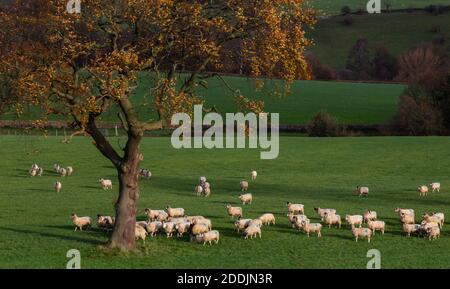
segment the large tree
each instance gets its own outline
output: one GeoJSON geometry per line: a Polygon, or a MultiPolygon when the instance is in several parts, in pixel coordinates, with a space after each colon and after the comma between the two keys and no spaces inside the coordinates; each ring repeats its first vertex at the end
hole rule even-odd
{"type": "MultiPolygon", "coordinates": [[[[0,12],[0,39],[3,52],[0,71],[1,75],[14,75],[9,95],[18,97],[25,103],[42,107],[42,117],[34,123],[44,126],[48,116],[54,114],[70,117],[73,126],[91,136],[96,147],[117,169],[119,182],[119,197],[116,204],[116,225],[109,241],[109,247],[129,250],[135,247],[134,233],[137,202],[139,197],[138,174],[141,155],[139,146],[145,131],[160,129],[170,124],[170,117],[177,112],[190,112],[193,104],[202,102],[196,95],[196,87],[205,83],[206,78],[215,75],[207,72],[224,65],[221,55],[228,42],[238,41],[242,56],[239,64],[248,67],[248,75],[254,78],[283,78],[288,85],[293,79],[309,79],[309,72],[304,56],[305,47],[311,43],[305,36],[304,27],[314,24],[314,12],[301,0],[193,0],[189,1],[169,0],[82,0],[81,5],[81,14],[67,14],[65,1],[55,0],[15,0],[0,12]],[[119,110],[117,116],[127,132],[127,141],[122,153],[116,150],[98,128],[98,121],[104,112],[119,110]],[[152,86],[146,93],[156,112],[156,119],[143,119],[139,112],[139,106],[144,104],[135,100],[136,88],[144,81],[152,86]]],[[[260,111],[261,106],[237,93],[235,101],[260,111]]]]}

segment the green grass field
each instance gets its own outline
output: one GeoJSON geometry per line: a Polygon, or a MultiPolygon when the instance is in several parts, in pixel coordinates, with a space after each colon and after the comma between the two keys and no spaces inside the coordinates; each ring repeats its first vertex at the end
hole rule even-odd
{"type": "MultiPolygon", "coordinates": [[[[99,213],[113,214],[112,199],[117,194],[116,185],[112,192],[101,190],[97,182],[99,178],[111,178],[117,184],[113,168],[95,149],[89,139],[78,137],[70,144],[60,144],[61,138],[23,137],[0,136],[0,184],[0,268],[65,268],[67,250],[74,248],[81,250],[81,268],[319,268],[365,268],[368,259],[366,255],[368,249],[374,248],[381,251],[381,267],[386,268],[450,268],[450,225],[445,226],[440,239],[436,241],[403,236],[397,216],[392,210],[397,206],[415,209],[418,218],[424,211],[439,211],[450,215],[450,137],[406,137],[316,138],[285,137],[281,139],[279,159],[267,161],[259,160],[259,150],[175,150],[170,145],[169,138],[145,138],[141,147],[145,157],[142,167],[149,167],[154,175],[150,181],[141,181],[141,197],[138,208],[163,208],[168,204],[185,207],[187,214],[200,214],[212,219],[213,225],[221,234],[220,244],[209,247],[189,243],[187,239],[167,238],[163,236],[148,239],[145,245],[139,242],[140,254],[120,255],[103,252],[100,247],[107,239],[107,235],[95,228],[86,232],[74,232],[69,217],[72,212],[93,217],[99,213]],[[335,208],[344,218],[346,214],[361,214],[365,208],[376,210],[380,219],[387,222],[387,233],[383,236],[377,234],[372,243],[354,241],[348,228],[336,229],[323,228],[323,239],[307,236],[291,228],[286,216],[286,201],[304,203],[307,215],[314,221],[319,221],[313,212],[314,206],[335,208]],[[277,226],[263,228],[262,239],[246,240],[233,230],[233,225],[225,210],[226,203],[237,204],[239,181],[248,177],[252,169],[258,170],[258,179],[249,185],[254,197],[253,204],[244,206],[244,217],[256,217],[266,212],[273,212],[277,219],[277,226]],[[62,179],[63,189],[59,194],[52,191],[52,183],[60,178],[49,170],[56,161],[76,168],[73,176],[62,179]],[[200,175],[206,175],[211,183],[213,195],[208,199],[194,196],[193,189],[200,175]],[[442,191],[423,198],[414,190],[419,184],[427,184],[433,181],[441,181],[442,191]],[[27,170],[34,161],[47,169],[43,177],[27,177],[27,170]],[[357,184],[367,184],[371,189],[371,196],[361,199],[352,191],[357,184]]],[[[124,144],[124,139],[110,139],[114,145],[124,144]]]]}
{"type": "Polygon", "coordinates": [[[381,43],[390,50],[394,55],[398,56],[413,47],[423,42],[428,42],[432,41],[434,36],[441,35],[449,39],[450,37],[450,31],[444,27],[450,27],[450,19],[449,14],[445,14],[437,16],[423,13],[383,13],[376,15],[365,14],[361,15],[351,15],[355,20],[354,24],[350,26],[346,26],[341,24],[343,17],[332,17],[320,20],[316,25],[309,35],[315,43],[311,50],[324,63],[336,68],[344,68],[348,53],[350,49],[357,39],[363,38],[367,38],[372,48],[381,43]],[[440,32],[436,33],[431,31],[434,26],[440,28],[440,32]]]}

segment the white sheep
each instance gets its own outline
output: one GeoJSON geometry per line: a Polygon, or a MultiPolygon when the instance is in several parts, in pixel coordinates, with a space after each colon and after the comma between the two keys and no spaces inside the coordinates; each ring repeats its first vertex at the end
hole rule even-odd
{"type": "Polygon", "coordinates": [[[210,187],[205,187],[204,189],[203,196],[205,197],[209,197],[211,195],[211,191],[210,187]]]}
{"type": "Polygon", "coordinates": [[[261,227],[263,226],[263,224],[262,220],[258,218],[259,219],[253,219],[249,222],[248,226],[253,226],[251,225],[261,227]]]}
{"type": "Polygon", "coordinates": [[[69,166],[65,169],[66,171],[67,176],[71,176],[72,175],[74,171],[73,167],[69,166]]]}
{"type": "Polygon", "coordinates": [[[243,205],[244,204],[251,204],[252,202],[252,194],[250,193],[245,193],[247,194],[243,194],[239,196],[239,198],[243,205]]]}
{"type": "Polygon", "coordinates": [[[73,223],[75,226],[75,232],[78,228],[81,232],[84,228],[88,229],[87,228],[91,227],[91,218],[87,216],[83,217],[78,217],[74,212],[71,216],[71,219],[73,223]]]}
{"type": "Polygon", "coordinates": [[[322,222],[324,217],[325,217],[325,213],[331,213],[335,214],[336,212],[336,210],[334,209],[323,209],[319,207],[315,207],[317,208],[314,208],[314,210],[318,215],[321,219],[322,222]]]}
{"type": "Polygon", "coordinates": [[[182,234],[188,233],[189,230],[191,226],[190,222],[186,221],[182,221],[184,222],[180,222],[176,223],[175,228],[177,232],[177,237],[181,237],[184,235],[182,234]]]}
{"type": "Polygon", "coordinates": [[[29,172],[29,176],[33,177],[37,175],[37,170],[35,169],[31,169],[29,172]]]}
{"type": "Polygon", "coordinates": [[[377,212],[375,211],[373,211],[366,209],[364,212],[363,216],[364,220],[364,222],[367,222],[369,220],[376,220],[377,218],[377,212]]]}
{"type": "Polygon", "coordinates": [[[193,225],[191,229],[191,232],[193,235],[197,235],[205,233],[209,231],[209,230],[208,226],[202,223],[198,223],[200,224],[193,225]]]}
{"type": "Polygon", "coordinates": [[[39,167],[37,170],[37,174],[38,176],[42,176],[44,171],[42,167],[39,167]]]}
{"type": "Polygon", "coordinates": [[[408,237],[412,234],[418,233],[420,231],[421,227],[419,224],[403,224],[402,229],[403,227],[403,230],[406,234],[408,237]]]}
{"type": "Polygon", "coordinates": [[[404,213],[401,213],[400,218],[400,219],[403,224],[413,224],[415,223],[415,219],[414,219],[413,215],[404,213]]]}
{"type": "Polygon", "coordinates": [[[254,169],[251,173],[251,178],[252,180],[256,180],[257,176],[257,173],[254,169]]]}
{"type": "Polygon", "coordinates": [[[433,222],[438,224],[441,229],[442,227],[442,223],[441,218],[435,215],[430,215],[426,213],[423,216],[423,220],[427,222],[428,223],[429,223],[433,222]]]}
{"type": "Polygon", "coordinates": [[[184,217],[185,215],[185,210],[182,208],[171,208],[171,207],[169,204],[166,208],[166,211],[170,218],[179,217],[184,217]]]}
{"type": "Polygon", "coordinates": [[[99,181],[99,184],[100,182],[102,188],[105,190],[112,189],[112,181],[109,179],[105,179],[101,178],[99,181]]]}
{"type": "Polygon", "coordinates": [[[107,216],[97,215],[97,225],[99,228],[103,228],[107,230],[113,229],[115,220],[111,216],[107,216]]]}
{"type": "Polygon", "coordinates": [[[431,216],[436,218],[438,219],[441,226],[441,228],[442,228],[445,222],[445,218],[444,213],[437,212],[439,213],[434,212],[430,214],[432,215],[431,216]]]}
{"type": "Polygon", "coordinates": [[[275,216],[271,213],[266,213],[259,217],[259,221],[260,219],[263,225],[268,225],[272,224],[275,225],[275,216]]]}
{"type": "Polygon", "coordinates": [[[437,227],[430,227],[432,228],[428,228],[427,231],[426,231],[429,237],[429,240],[434,240],[439,239],[440,235],[440,229],[437,227]]]}
{"type": "Polygon", "coordinates": [[[301,227],[308,237],[310,237],[310,233],[317,233],[317,237],[319,238],[322,237],[321,231],[322,227],[323,226],[319,223],[311,223],[308,221],[302,221],[301,223],[301,227]]]}
{"type": "Polygon", "coordinates": [[[187,216],[185,217],[187,221],[191,223],[192,224],[194,224],[195,223],[197,219],[205,219],[205,217],[203,216],[198,215],[196,216],[187,216]]]}
{"type": "Polygon", "coordinates": [[[241,218],[243,217],[242,208],[240,207],[232,207],[232,206],[228,204],[226,207],[228,215],[232,217],[232,218],[237,217],[241,218]]]}
{"type": "Polygon", "coordinates": [[[144,228],[146,228],[148,224],[148,222],[146,221],[136,221],[136,225],[140,226],[144,228]]]}
{"type": "Polygon", "coordinates": [[[53,185],[53,189],[54,187],[55,192],[59,193],[61,191],[62,187],[62,183],[58,181],[56,181],[53,185]]]}
{"type": "Polygon", "coordinates": [[[243,180],[243,181],[240,182],[240,185],[241,191],[247,191],[248,189],[248,182],[243,180]]]}
{"type": "Polygon", "coordinates": [[[298,213],[304,214],[304,205],[302,204],[294,204],[290,202],[287,202],[288,212],[291,213],[296,214],[300,214],[298,213]]]}
{"type": "Polygon", "coordinates": [[[205,176],[201,176],[200,178],[199,176],[199,184],[202,185],[207,181],[206,177],[205,176]]]}
{"type": "Polygon", "coordinates": [[[425,196],[427,195],[429,190],[427,186],[423,185],[421,186],[420,186],[416,189],[419,191],[420,195],[421,196],[425,196]]]}
{"type": "Polygon", "coordinates": [[[60,171],[59,169],[58,173],[61,177],[65,177],[67,174],[67,170],[64,168],[60,168],[60,171]]]}
{"type": "Polygon", "coordinates": [[[234,222],[235,229],[236,227],[238,234],[240,230],[244,230],[247,226],[248,227],[252,220],[253,219],[239,219],[234,222]]]}
{"type": "Polygon", "coordinates": [[[190,241],[194,243],[203,243],[204,241],[203,234],[199,234],[197,235],[191,234],[190,237],[190,241]]]}
{"type": "Polygon", "coordinates": [[[152,174],[150,171],[151,170],[145,169],[140,169],[139,174],[139,176],[147,179],[147,180],[151,178],[152,174]]]}
{"type": "Polygon", "coordinates": [[[332,225],[338,225],[339,228],[341,228],[341,219],[340,215],[339,215],[332,213],[325,212],[324,216],[324,220],[325,224],[327,224],[330,229],[332,225]]]}
{"type": "Polygon", "coordinates": [[[261,228],[259,226],[253,225],[249,225],[244,231],[245,240],[246,238],[247,240],[249,236],[252,239],[258,235],[261,239],[261,228]]]}
{"type": "Polygon", "coordinates": [[[194,189],[197,196],[201,196],[203,192],[203,187],[199,185],[194,188],[196,189],[194,189]]]}
{"type": "Polygon", "coordinates": [[[53,167],[55,172],[57,172],[58,173],[61,167],[58,163],[55,163],[53,167]]]}
{"type": "Polygon", "coordinates": [[[367,238],[368,242],[369,243],[370,243],[372,234],[372,230],[368,228],[353,228],[352,231],[353,236],[355,237],[355,241],[357,242],[359,238],[367,238]]]}
{"type": "Polygon", "coordinates": [[[194,225],[199,224],[203,224],[207,226],[210,231],[212,228],[212,223],[210,219],[202,218],[196,218],[198,219],[194,219],[193,224],[194,225]]]}
{"type": "Polygon", "coordinates": [[[363,216],[359,215],[346,215],[345,219],[346,219],[347,222],[352,228],[358,225],[361,228],[363,221],[363,216]]]}
{"type": "Polygon", "coordinates": [[[159,231],[163,229],[163,223],[159,221],[154,221],[152,222],[148,222],[147,226],[146,227],[147,232],[150,233],[151,237],[154,237],[159,231]]]}
{"type": "Polygon", "coordinates": [[[368,223],[368,229],[369,227],[372,231],[374,236],[376,232],[377,231],[381,231],[381,234],[384,235],[385,229],[385,222],[380,220],[374,221],[369,220],[368,223]]]}
{"type": "Polygon", "coordinates": [[[162,222],[166,221],[169,217],[168,213],[164,211],[161,210],[157,216],[156,220],[157,218],[157,220],[162,222]]]}
{"type": "Polygon", "coordinates": [[[432,192],[436,192],[434,191],[440,192],[440,190],[441,184],[437,182],[432,183],[430,185],[431,190],[432,188],[432,192]]]}
{"type": "Polygon", "coordinates": [[[393,211],[399,214],[398,215],[400,216],[400,220],[402,218],[402,214],[405,215],[410,215],[413,220],[415,219],[415,214],[413,209],[407,209],[397,208],[393,211]]]}
{"type": "Polygon", "coordinates": [[[358,196],[367,196],[369,193],[369,188],[364,186],[357,186],[356,188],[356,192],[360,195],[358,196]]]}
{"type": "Polygon", "coordinates": [[[218,231],[216,230],[214,230],[201,234],[200,235],[203,241],[203,245],[207,244],[205,243],[208,242],[210,246],[212,243],[212,241],[215,241],[216,245],[219,241],[220,235],[218,231]]]}
{"type": "Polygon", "coordinates": [[[302,222],[304,221],[309,223],[310,221],[310,220],[306,215],[302,214],[292,215],[294,214],[289,214],[289,219],[292,224],[292,227],[295,228],[299,229],[299,230],[303,228],[302,222]]]}
{"type": "Polygon", "coordinates": [[[153,210],[149,208],[145,208],[145,210],[144,211],[147,216],[147,221],[153,221],[158,218],[159,215],[164,213],[165,215],[165,211],[161,210],[153,210]]]}
{"type": "Polygon", "coordinates": [[[147,232],[145,228],[137,224],[135,226],[135,239],[137,240],[141,239],[145,244],[145,240],[148,233],[147,232]]]}
{"type": "Polygon", "coordinates": [[[30,171],[33,170],[38,170],[39,169],[39,165],[35,163],[33,164],[32,165],[30,171]]]}
{"type": "Polygon", "coordinates": [[[172,235],[175,229],[176,224],[174,222],[170,222],[170,221],[168,222],[164,222],[163,224],[163,228],[166,233],[167,237],[167,238],[172,237],[172,235]]]}

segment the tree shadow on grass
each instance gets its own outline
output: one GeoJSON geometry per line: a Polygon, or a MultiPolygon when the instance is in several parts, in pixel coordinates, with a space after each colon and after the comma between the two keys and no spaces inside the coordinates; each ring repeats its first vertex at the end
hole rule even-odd
{"type": "Polygon", "coordinates": [[[105,243],[103,242],[98,240],[94,240],[86,238],[81,237],[69,236],[62,235],[51,233],[21,229],[4,227],[0,227],[0,230],[13,232],[17,233],[21,233],[29,235],[37,235],[43,237],[53,238],[65,240],[69,241],[73,241],[87,243],[95,245],[101,245],[105,243]]]}

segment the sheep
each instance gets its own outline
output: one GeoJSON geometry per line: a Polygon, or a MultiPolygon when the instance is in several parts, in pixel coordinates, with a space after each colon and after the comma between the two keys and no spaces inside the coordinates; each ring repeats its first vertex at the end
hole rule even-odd
{"type": "Polygon", "coordinates": [[[202,185],[207,181],[205,176],[201,176],[200,178],[199,176],[199,184],[202,185]]]}
{"type": "Polygon", "coordinates": [[[253,225],[249,225],[244,231],[245,240],[246,238],[247,240],[249,236],[252,239],[258,235],[261,239],[261,228],[259,226],[253,225]]]}
{"type": "Polygon", "coordinates": [[[356,187],[356,191],[359,195],[360,196],[367,196],[369,193],[369,188],[364,186],[363,187],[359,186],[356,187]]]}
{"type": "Polygon", "coordinates": [[[442,228],[442,224],[441,220],[438,216],[432,215],[430,215],[426,213],[423,216],[423,220],[427,222],[428,223],[436,223],[438,224],[440,228],[442,228]]]}
{"type": "Polygon", "coordinates": [[[357,225],[361,228],[363,221],[363,216],[359,215],[346,215],[345,220],[346,218],[347,223],[353,228],[357,225]]]}
{"type": "Polygon", "coordinates": [[[216,244],[220,241],[219,240],[220,235],[218,231],[216,230],[212,230],[214,231],[211,231],[201,234],[200,235],[203,241],[203,245],[205,245],[207,241],[208,242],[210,246],[214,240],[216,244]]]}
{"type": "Polygon", "coordinates": [[[202,186],[204,188],[202,189],[211,188],[211,186],[209,182],[204,182],[202,186]]]}
{"type": "Polygon", "coordinates": [[[301,227],[303,230],[307,235],[309,238],[311,232],[316,233],[318,238],[322,237],[321,233],[322,225],[319,223],[311,223],[308,221],[302,221],[301,223],[301,227]]]}
{"type": "Polygon", "coordinates": [[[421,197],[422,196],[426,196],[428,194],[428,190],[429,191],[427,186],[423,185],[421,187],[420,185],[417,189],[419,192],[421,197]]]}
{"type": "Polygon", "coordinates": [[[250,193],[246,193],[248,194],[243,194],[239,196],[239,198],[243,205],[244,204],[251,204],[252,202],[252,194],[250,193]]]}
{"type": "Polygon", "coordinates": [[[321,219],[322,222],[324,217],[325,216],[325,212],[332,213],[336,214],[336,210],[334,209],[323,209],[319,207],[315,207],[317,208],[314,208],[314,210],[318,215],[321,219]]]}
{"type": "Polygon", "coordinates": [[[234,222],[235,229],[236,227],[238,234],[241,229],[243,230],[247,227],[248,227],[252,220],[253,219],[239,219],[234,222]]]}
{"type": "Polygon", "coordinates": [[[33,170],[38,170],[39,169],[39,165],[35,163],[33,164],[32,165],[30,169],[30,171],[33,170]]]}
{"type": "Polygon", "coordinates": [[[200,219],[196,219],[193,221],[193,225],[199,224],[203,224],[207,226],[210,231],[212,227],[212,223],[210,219],[202,218],[198,218],[200,219]]]}
{"type": "Polygon", "coordinates": [[[384,235],[385,229],[385,222],[383,221],[373,221],[369,220],[368,223],[368,228],[372,230],[374,236],[377,230],[381,231],[381,234],[384,235]]]}
{"type": "Polygon", "coordinates": [[[402,217],[402,214],[409,215],[413,218],[411,219],[415,219],[415,214],[413,209],[407,209],[397,208],[393,211],[399,214],[400,218],[402,217]]]}
{"type": "Polygon", "coordinates": [[[42,167],[39,167],[37,171],[37,175],[40,176],[42,176],[44,171],[42,167]]]}
{"type": "Polygon", "coordinates": [[[288,212],[290,213],[297,214],[299,213],[304,214],[304,205],[302,204],[294,204],[290,202],[287,202],[288,212]]]}
{"type": "Polygon", "coordinates": [[[409,238],[412,235],[410,234],[415,234],[419,232],[421,228],[422,227],[418,224],[403,224],[402,229],[403,227],[403,230],[409,238]]]}
{"type": "Polygon", "coordinates": [[[89,229],[87,228],[91,227],[91,218],[87,216],[83,217],[78,217],[74,212],[71,216],[71,219],[73,223],[75,226],[75,231],[79,228],[81,232],[83,229],[84,228],[89,229]]]}
{"type": "Polygon", "coordinates": [[[441,187],[440,183],[436,182],[432,183],[429,185],[432,190],[433,194],[435,191],[440,192],[440,185],[441,187]]]}
{"type": "Polygon", "coordinates": [[[60,171],[59,169],[58,173],[61,177],[65,177],[67,174],[67,170],[64,168],[60,168],[60,171]]]}
{"type": "Polygon", "coordinates": [[[197,235],[205,233],[209,231],[209,229],[207,225],[202,223],[198,223],[200,224],[193,225],[191,229],[191,233],[194,235],[197,235]]]}
{"type": "Polygon", "coordinates": [[[251,178],[252,180],[256,180],[257,176],[257,173],[254,169],[251,173],[251,178]]]}
{"type": "Polygon", "coordinates": [[[167,238],[172,237],[172,234],[175,229],[176,224],[174,222],[170,222],[170,221],[168,222],[164,222],[163,224],[163,228],[166,233],[167,237],[167,238]]]}
{"type": "Polygon", "coordinates": [[[242,208],[240,207],[232,207],[232,206],[228,204],[226,207],[228,215],[232,217],[231,218],[237,217],[242,218],[243,216],[242,208]]]}
{"type": "Polygon", "coordinates": [[[420,225],[421,229],[426,232],[428,229],[429,228],[435,227],[439,227],[439,223],[435,222],[432,222],[422,221],[420,225]]]}
{"type": "Polygon", "coordinates": [[[169,216],[168,221],[173,222],[176,224],[181,223],[179,222],[184,222],[189,221],[184,217],[179,217],[173,218],[175,217],[170,217],[169,216]]]}
{"type": "Polygon", "coordinates": [[[145,240],[148,233],[147,232],[145,228],[137,224],[135,226],[135,239],[137,240],[141,239],[145,244],[145,240]]]}
{"type": "Polygon", "coordinates": [[[29,176],[33,177],[37,175],[37,170],[33,169],[32,168],[29,172],[29,176]]]}
{"type": "Polygon", "coordinates": [[[62,187],[62,183],[58,181],[56,181],[53,185],[53,189],[54,187],[55,192],[59,193],[61,191],[62,187]]]}
{"type": "Polygon", "coordinates": [[[431,227],[429,228],[428,228],[426,232],[427,232],[430,242],[433,238],[433,240],[439,239],[440,235],[440,231],[439,227],[431,227]]]}
{"type": "Polygon", "coordinates": [[[376,220],[377,218],[377,212],[375,211],[373,211],[366,209],[364,212],[363,216],[364,220],[364,222],[367,222],[369,220],[376,220]]]}
{"type": "Polygon", "coordinates": [[[136,225],[142,226],[140,227],[146,228],[148,224],[148,222],[144,221],[138,221],[137,220],[136,225]]]}
{"type": "Polygon", "coordinates": [[[169,204],[166,208],[166,211],[170,218],[171,217],[184,217],[185,215],[185,210],[182,208],[171,208],[169,204]]]}
{"type": "Polygon", "coordinates": [[[369,243],[370,243],[372,234],[372,230],[368,228],[353,228],[352,231],[353,236],[355,237],[355,241],[357,242],[359,238],[363,237],[367,238],[368,242],[369,243]]]}
{"type": "Polygon", "coordinates": [[[248,182],[243,180],[243,181],[240,182],[240,185],[241,191],[247,191],[248,189],[248,182]]]}
{"type": "Polygon", "coordinates": [[[69,166],[64,170],[66,170],[67,176],[71,176],[72,175],[74,170],[73,171],[73,167],[69,166]]]}
{"type": "Polygon", "coordinates": [[[161,222],[166,221],[169,217],[170,216],[166,213],[168,212],[163,211],[160,211],[156,219],[161,222]]]}
{"type": "Polygon", "coordinates": [[[104,191],[105,190],[112,189],[112,181],[108,179],[104,179],[102,177],[99,181],[100,184],[104,191]]]}
{"type": "Polygon", "coordinates": [[[340,215],[339,215],[332,213],[325,212],[324,216],[324,220],[325,224],[327,224],[330,229],[332,225],[338,225],[339,228],[341,228],[341,219],[340,215]]]}
{"type": "Polygon", "coordinates": [[[431,216],[436,217],[438,220],[439,218],[439,223],[441,224],[441,228],[443,227],[445,220],[445,218],[444,213],[438,213],[435,212],[431,213],[431,216]]]}
{"type": "Polygon", "coordinates": [[[61,167],[58,163],[55,163],[53,167],[55,172],[57,172],[58,173],[61,167]]]}
{"type": "Polygon", "coordinates": [[[414,219],[413,215],[402,213],[401,214],[400,219],[403,224],[413,224],[415,223],[415,219],[414,219]]]}
{"type": "Polygon", "coordinates": [[[139,176],[147,179],[147,180],[151,178],[152,174],[151,174],[150,170],[146,169],[140,169],[139,174],[139,176]]]}
{"type": "Polygon", "coordinates": [[[209,187],[205,187],[204,189],[203,196],[205,197],[209,197],[211,195],[211,191],[209,187]]]}
{"type": "Polygon", "coordinates": [[[97,225],[99,228],[103,228],[107,230],[112,229],[114,225],[114,222],[112,217],[108,216],[103,216],[99,214],[97,216],[97,225]]]}
{"type": "Polygon", "coordinates": [[[302,229],[302,222],[305,221],[309,223],[310,221],[311,220],[307,218],[307,216],[302,214],[294,215],[288,214],[290,215],[288,215],[293,228],[302,229]]]}
{"type": "Polygon", "coordinates": [[[147,232],[150,233],[151,237],[154,237],[158,232],[159,231],[163,229],[163,223],[159,221],[154,221],[152,222],[148,222],[147,226],[146,227],[147,232]]]}
{"type": "Polygon", "coordinates": [[[196,186],[194,190],[197,196],[201,196],[203,192],[203,187],[199,185],[197,186],[196,186]]]}
{"type": "Polygon", "coordinates": [[[191,234],[190,237],[190,241],[194,243],[203,243],[204,241],[204,236],[203,234],[195,235],[191,234]]]}
{"type": "Polygon", "coordinates": [[[263,221],[261,219],[257,218],[258,219],[253,219],[249,222],[248,226],[253,226],[251,225],[261,227],[263,226],[263,221]]]}
{"type": "Polygon", "coordinates": [[[205,219],[205,217],[199,215],[197,216],[186,216],[186,220],[192,224],[194,224],[195,223],[197,219],[205,219]]]}
{"type": "Polygon", "coordinates": [[[181,237],[186,233],[189,231],[191,225],[190,222],[186,221],[182,221],[184,222],[180,222],[175,225],[175,228],[177,232],[177,237],[181,237]]]}
{"type": "Polygon", "coordinates": [[[263,225],[268,225],[272,224],[275,225],[275,216],[271,213],[266,213],[259,217],[259,221],[260,219],[263,225]]]}
{"type": "Polygon", "coordinates": [[[163,213],[165,213],[165,211],[161,210],[153,210],[149,208],[145,208],[144,211],[147,216],[147,221],[153,221],[158,218],[159,215],[163,213]]]}

